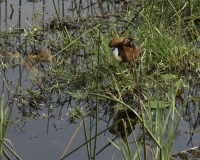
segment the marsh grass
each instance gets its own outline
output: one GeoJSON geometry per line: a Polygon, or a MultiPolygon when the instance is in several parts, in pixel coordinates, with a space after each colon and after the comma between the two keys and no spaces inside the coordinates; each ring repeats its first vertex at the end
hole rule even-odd
{"type": "MultiPolygon", "coordinates": [[[[95,23],[91,24],[87,21],[79,28],[71,30],[65,26],[56,8],[59,26],[59,31],[45,32],[36,24],[29,23],[29,27],[25,29],[24,42],[18,48],[25,57],[42,47],[48,48],[51,52],[53,56],[53,63],[37,64],[39,71],[38,76],[32,76],[32,82],[27,91],[22,89],[20,99],[26,101],[32,106],[28,106],[19,101],[19,107],[27,112],[36,110],[42,106],[48,108],[48,117],[51,117],[53,109],[61,107],[58,117],[66,116],[62,113],[62,108],[66,106],[71,109],[67,115],[70,123],[76,123],[83,119],[85,142],[69,153],[63,155],[61,159],[64,159],[85,145],[87,149],[88,159],[98,159],[98,154],[103,154],[103,150],[109,145],[99,151],[98,144],[98,136],[106,132],[117,124],[122,122],[125,128],[129,124],[131,128],[131,133],[126,143],[121,137],[119,142],[109,139],[108,143],[113,145],[121,152],[123,159],[145,159],[148,155],[153,159],[170,159],[171,151],[182,116],[189,99],[185,98],[181,109],[177,107],[176,97],[177,93],[180,88],[190,88],[185,83],[189,79],[186,73],[191,73],[199,69],[198,63],[200,56],[197,46],[199,35],[198,23],[200,18],[198,12],[198,2],[194,0],[185,2],[172,0],[172,1],[151,2],[147,5],[144,1],[139,8],[130,5],[124,6],[117,17],[112,22],[105,18],[94,18],[95,23]],[[123,63],[119,63],[109,54],[109,49],[108,44],[111,39],[117,36],[135,37],[137,40],[137,44],[142,45],[142,51],[139,58],[134,61],[135,67],[131,64],[123,63]],[[128,122],[126,122],[122,119],[112,125],[110,121],[119,110],[111,107],[119,103],[123,106],[125,111],[132,111],[138,119],[138,126],[144,126],[144,130],[134,128],[127,114],[128,122]],[[110,124],[107,128],[100,130],[99,121],[103,121],[110,124]],[[130,143],[129,138],[133,139],[135,143],[130,143]],[[85,123],[87,116],[89,122],[85,123]],[[54,104],[52,109],[49,104],[54,104]],[[144,120],[140,117],[144,114],[144,120]],[[76,105],[71,105],[74,101],[76,105]],[[135,148],[134,152],[131,148],[135,148]]],[[[1,39],[6,35],[10,34],[10,40],[14,36],[10,33],[1,34],[1,39]]],[[[72,19],[75,23],[77,19],[72,19]]],[[[30,117],[35,115],[29,114],[30,117]]]]}
{"type": "Polygon", "coordinates": [[[7,157],[5,158],[10,159],[10,155],[7,153],[6,149],[11,152],[11,154],[15,156],[17,159],[21,160],[21,159],[16,153],[13,147],[11,142],[8,139],[7,141],[10,143],[11,147],[5,143],[6,139],[5,136],[6,136],[6,132],[9,122],[10,119],[9,114],[9,109],[8,104],[4,105],[4,95],[3,93],[1,98],[0,115],[0,159],[4,158],[2,157],[7,157]]]}

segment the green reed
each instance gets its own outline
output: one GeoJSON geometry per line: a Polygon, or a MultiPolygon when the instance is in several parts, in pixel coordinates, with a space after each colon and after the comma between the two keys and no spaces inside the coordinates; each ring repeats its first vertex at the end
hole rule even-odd
{"type": "Polygon", "coordinates": [[[10,158],[9,154],[6,152],[5,148],[11,152],[17,159],[21,160],[21,158],[17,155],[15,151],[5,143],[6,131],[9,124],[10,119],[9,114],[10,111],[8,111],[12,109],[10,108],[9,108],[8,104],[4,105],[4,95],[3,93],[1,98],[0,115],[0,159],[2,159],[4,155],[8,160],[10,158]]]}

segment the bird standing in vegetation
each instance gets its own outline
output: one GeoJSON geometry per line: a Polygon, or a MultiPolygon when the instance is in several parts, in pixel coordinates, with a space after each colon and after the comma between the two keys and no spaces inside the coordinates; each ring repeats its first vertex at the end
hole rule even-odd
{"type": "Polygon", "coordinates": [[[141,46],[137,46],[133,43],[137,41],[136,40],[132,38],[118,37],[116,37],[112,39],[109,43],[109,47],[113,47],[111,48],[111,52],[115,58],[116,59],[120,62],[129,62],[136,58],[137,58],[140,53],[141,49],[141,46]]]}

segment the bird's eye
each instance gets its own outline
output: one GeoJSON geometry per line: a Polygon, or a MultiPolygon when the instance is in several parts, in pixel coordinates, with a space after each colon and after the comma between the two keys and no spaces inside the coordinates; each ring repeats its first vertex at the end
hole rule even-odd
{"type": "Polygon", "coordinates": [[[113,47],[110,49],[110,53],[112,53],[115,49],[115,47],[113,47]]]}

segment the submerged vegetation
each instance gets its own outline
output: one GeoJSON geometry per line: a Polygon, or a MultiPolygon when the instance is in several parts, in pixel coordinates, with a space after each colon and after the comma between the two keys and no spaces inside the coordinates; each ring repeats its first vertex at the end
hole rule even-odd
{"type": "MultiPolygon", "coordinates": [[[[199,106],[198,88],[200,68],[199,33],[200,24],[199,1],[195,0],[184,1],[180,0],[166,1],[140,1],[136,4],[131,1],[124,3],[120,8],[116,8],[106,14],[106,4],[114,5],[113,2],[98,3],[101,15],[75,18],[71,17],[61,17],[56,7],[57,18],[40,27],[40,14],[34,14],[34,18],[39,20],[29,24],[22,33],[18,28],[14,27],[1,33],[1,74],[8,96],[7,106],[14,102],[22,116],[16,121],[14,116],[9,122],[15,124],[27,121],[27,117],[31,120],[42,118],[58,117],[60,119],[67,117],[69,123],[82,123],[85,128],[85,143],[78,147],[72,152],[63,155],[60,159],[64,159],[82,146],[87,145],[88,159],[96,159],[109,145],[97,152],[98,136],[103,133],[108,132],[119,137],[118,141],[108,139],[108,144],[111,144],[120,151],[123,159],[147,159],[147,155],[152,159],[169,159],[180,155],[173,152],[172,148],[178,133],[180,122],[192,112],[196,124],[198,120],[199,106]],[[109,53],[110,49],[108,45],[111,39],[120,36],[137,38],[137,44],[142,46],[142,50],[138,58],[130,63],[120,63],[109,53]],[[20,83],[12,83],[6,75],[7,71],[14,69],[19,68],[21,78],[26,70],[30,77],[28,87],[20,83]],[[101,121],[109,125],[101,130],[99,126],[101,121]],[[20,90],[17,94],[11,89],[13,85],[20,90]],[[85,122],[89,116],[89,123],[85,122]],[[15,43],[20,38],[17,46],[15,43]],[[67,114],[65,108],[68,108],[67,114]]],[[[192,131],[198,126],[194,125],[192,131]]],[[[2,118],[1,124],[5,122],[2,118]]]]}

